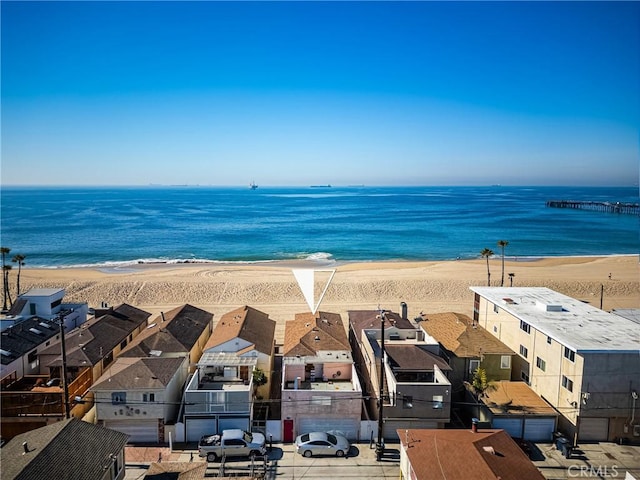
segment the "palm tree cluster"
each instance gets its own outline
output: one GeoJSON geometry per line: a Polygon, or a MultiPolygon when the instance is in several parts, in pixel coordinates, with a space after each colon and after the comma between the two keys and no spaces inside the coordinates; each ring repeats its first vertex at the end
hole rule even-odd
{"type": "MultiPolygon", "coordinates": [[[[7,257],[11,251],[11,249],[3,246],[0,249],[2,265],[3,281],[3,306],[1,310],[6,311],[13,305],[9,283],[9,273],[12,269],[11,265],[7,264],[7,257]]],[[[16,296],[20,296],[20,281],[21,269],[25,264],[24,259],[25,261],[26,256],[22,254],[17,254],[12,257],[12,262],[18,264],[18,270],[16,284],[16,296]]]]}
{"type": "MultiPolygon", "coordinates": [[[[502,268],[501,281],[500,286],[504,286],[504,269],[505,247],[510,243],[505,240],[500,240],[496,243],[501,249],[501,256],[502,268]]],[[[481,256],[486,259],[487,268],[488,286],[491,286],[490,276],[491,277],[489,265],[489,258],[493,256],[494,252],[488,248],[484,248],[480,253],[481,256]]],[[[512,285],[514,274],[509,273],[511,283],[512,285]]]]}

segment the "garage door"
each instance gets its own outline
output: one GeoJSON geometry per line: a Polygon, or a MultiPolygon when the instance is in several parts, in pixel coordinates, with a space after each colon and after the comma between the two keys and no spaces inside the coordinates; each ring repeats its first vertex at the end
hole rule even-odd
{"type": "Polygon", "coordinates": [[[522,428],[522,418],[494,417],[492,420],[492,428],[500,429],[504,429],[511,437],[517,438],[521,438],[523,433],[522,428]]]}
{"type": "Polygon", "coordinates": [[[590,418],[580,417],[579,424],[578,441],[607,441],[608,439],[609,418],[590,418]]]}
{"type": "Polygon", "coordinates": [[[219,432],[228,429],[241,429],[247,431],[249,430],[249,420],[247,417],[237,418],[226,418],[222,417],[218,419],[219,432]]]}
{"type": "Polygon", "coordinates": [[[158,424],[157,420],[120,420],[116,421],[105,422],[104,426],[110,429],[119,431],[129,435],[128,443],[147,443],[151,444],[158,443],[158,424]]]}
{"type": "Polygon", "coordinates": [[[202,436],[216,434],[217,430],[216,420],[210,418],[206,419],[185,419],[186,437],[186,442],[198,442],[202,436]]]}
{"type": "Polygon", "coordinates": [[[357,441],[359,432],[360,422],[359,420],[348,419],[344,418],[324,418],[302,417],[298,419],[296,431],[296,435],[316,431],[336,431],[340,432],[348,439],[352,441],[357,441]]]}
{"type": "Polygon", "coordinates": [[[544,442],[553,440],[553,433],[555,430],[555,418],[525,418],[524,439],[536,442],[544,442]]]}

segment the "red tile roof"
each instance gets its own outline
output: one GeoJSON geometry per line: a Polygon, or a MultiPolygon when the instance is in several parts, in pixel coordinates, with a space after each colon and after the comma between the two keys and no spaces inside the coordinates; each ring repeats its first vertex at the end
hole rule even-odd
{"type": "Polygon", "coordinates": [[[482,429],[475,433],[470,430],[442,429],[397,429],[403,451],[406,452],[415,479],[444,480],[497,480],[544,480],[544,477],[521,449],[504,430],[482,429]]]}

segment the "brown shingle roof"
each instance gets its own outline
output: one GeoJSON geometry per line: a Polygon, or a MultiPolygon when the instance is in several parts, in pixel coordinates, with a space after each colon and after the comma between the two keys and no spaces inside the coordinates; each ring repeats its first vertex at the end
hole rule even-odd
{"type": "Polygon", "coordinates": [[[151,357],[146,358],[118,358],[91,388],[93,390],[105,390],[109,391],[121,389],[125,390],[146,388],[151,389],[162,389],[166,387],[184,362],[184,358],[151,357]]]}
{"type": "Polygon", "coordinates": [[[204,462],[167,462],[157,463],[153,462],[149,467],[145,475],[144,480],[195,480],[204,479],[208,465],[204,462]]]}
{"type": "Polygon", "coordinates": [[[308,312],[296,314],[295,319],[286,323],[284,341],[284,356],[293,356],[297,355],[304,356],[314,355],[321,350],[351,350],[340,314],[321,312],[314,314],[308,312]]]}
{"type": "Polygon", "coordinates": [[[544,480],[544,477],[519,447],[504,430],[480,430],[476,433],[466,430],[444,429],[402,429],[397,431],[403,448],[406,452],[417,479],[450,480],[497,480],[544,480]]]}
{"type": "Polygon", "coordinates": [[[543,399],[534,392],[525,382],[504,380],[490,384],[496,389],[485,391],[485,396],[480,400],[491,409],[492,413],[502,415],[508,414],[519,415],[529,414],[557,416],[556,411],[543,399]]]}
{"type": "Polygon", "coordinates": [[[185,304],[159,316],[125,348],[121,355],[127,357],[147,357],[152,350],[175,353],[189,353],[202,334],[212,322],[213,314],[188,304],[185,304]]]}
{"type": "MultiPolygon", "coordinates": [[[[361,333],[363,329],[380,328],[380,319],[376,317],[380,314],[379,310],[348,310],[350,329],[353,330],[357,338],[361,338],[361,333]]],[[[407,319],[403,319],[402,316],[397,313],[390,311],[385,311],[385,328],[392,326],[394,326],[399,329],[415,330],[416,326],[412,322],[407,319]]]]}
{"type": "Polygon", "coordinates": [[[260,352],[268,355],[272,354],[276,323],[275,321],[271,320],[267,314],[249,306],[244,306],[228,312],[221,317],[205,347],[205,350],[218,346],[236,338],[240,338],[255,345],[256,350],[260,352]]]}
{"type": "Polygon", "coordinates": [[[420,325],[426,332],[437,340],[446,349],[453,353],[458,357],[464,357],[473,358],[478,357],[482,354],[493,354],[514,355],[513,351],[503,343],[481,327],[474,328],[472,319],[463,314],[450,312],[424,315],[420,325]]]}

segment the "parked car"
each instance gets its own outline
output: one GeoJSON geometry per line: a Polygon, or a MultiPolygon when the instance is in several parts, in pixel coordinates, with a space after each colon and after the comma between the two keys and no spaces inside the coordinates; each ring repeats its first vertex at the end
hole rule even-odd
{"type": "Polygon", "coordinates": [[[310,432],[312,433],[303,434],[297,437],[295,442],[296,446],[296,452],[306,457],[310,457],[314,455],[333,455],[341,457],[349,453],[351,446],[348,440],[342,434],[327,432],[310,432]]]}
{"type": "Polygon", "coordinates": [[[204,436],[199,440],[198,448],[200,457],[206,457],[208,462],[213,462],[224,456],[229,457],[243,457],[241,456],[253,457],[266,454],[265,436],[260,433],[252,433],[244,431],[240,429],[230,429],[222,431],[222,435],[212,435],[204,436]]]}

